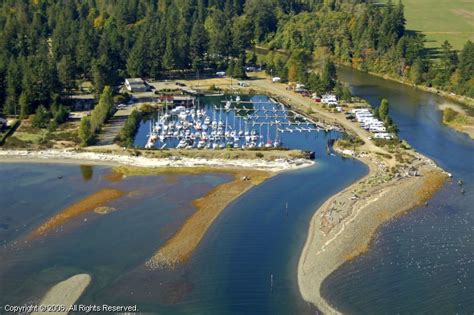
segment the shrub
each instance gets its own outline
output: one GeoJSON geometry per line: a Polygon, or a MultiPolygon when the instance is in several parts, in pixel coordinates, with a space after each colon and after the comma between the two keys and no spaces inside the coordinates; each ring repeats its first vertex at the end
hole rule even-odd
{"type": "Polygon", "coordinates": [[[35,114],[32,119],[32,126],[38,128],[45,128],[48,126],[49,118],[49,114],[45,107],[41,105],[41,106],[38,107],[35,114]]]}
{"type": "Polygon", "coordinates": [[[264,154],[260,152],[258,152],[254,155],[258,158],[263,158],[264,156],[264,154]]]}
{"type": "Polygon", "coordinates": [[[459,113],[456,111],[450,108],[446,108],[443,112],[443,120],[446,122],[450,122],[454,120],[458,115],[459,113]]]}

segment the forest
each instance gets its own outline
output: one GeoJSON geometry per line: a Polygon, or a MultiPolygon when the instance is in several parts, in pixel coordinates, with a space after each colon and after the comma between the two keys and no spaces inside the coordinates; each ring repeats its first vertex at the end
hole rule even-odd
{"type": "Polygon", "coordinates": [[[469,41],[461,52],[455,52],[447,41],[440,49],[438,58],[434,60],[425,49],[422,35],[406,30],[402,3],[378,5],[362,0],[79,0],[0,0],[0,106],[3,114],[25,117],[41,109],[59,117],[63,114],[62,104],[78,91],[83,82],[90,82],[97,99],[106,86],[117,87],[125,77],[161,78],[171,73],[187,71],[193,73],[223,70],[238,77],[245,76],[244,65],[256,61],[255,54],[250,52],[257,46],[288,51],[291,55],[284,60],[268,58],[262,59],[263,66],[289,79],[302,81],[320,90],[328,88],[343,90],[330,74],[334,72],[333,62],[351,65],[363,70],[381,73],[465,95],[474,96],[474,44],[469,41]],[[311,71],[307,64],[312,64],[317,71],[311,71]]]}

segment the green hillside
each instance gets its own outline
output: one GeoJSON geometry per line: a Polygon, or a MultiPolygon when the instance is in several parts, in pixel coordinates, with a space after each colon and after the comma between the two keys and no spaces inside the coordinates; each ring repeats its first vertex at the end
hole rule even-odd
{"type": "MultiPolygon", "coordinates": [[[[468,40],[474,41],[474,0],[401,0],[405,7],[405,15],[407,22],[407,28],[411,30],[422,31],[427,37],[426,47],[439,47],[444,40],[448,40],[456,50],[460,50],[466,42],[468,40]]],[[[399,1],[394,0],[391,2],[396,3],[399,1]]]]}

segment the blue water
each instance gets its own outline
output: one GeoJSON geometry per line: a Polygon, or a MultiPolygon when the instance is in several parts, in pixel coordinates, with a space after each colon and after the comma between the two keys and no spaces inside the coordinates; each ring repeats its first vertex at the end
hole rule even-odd
{"type": "Polygon", "coordinates": [[[115,283],[86,298],[88,302],[106,301],[110,303],[139,303],[144,311],[159,311],[164,314],[313,314],[316,309],[301,299],[297,283],[297,263],[306,238],[310,220],[316,210],[327,198],[366,174],[367,168],[357,161],[324,154],[328,139],[339,136],[334,133],[321,132],[312,137],[289,133],[286,142],[291,141],[292,145],[300,149],[317,151],[317,165],[305,169],[281,174],[253,189],[229,205],[207,232],[203,240],[188,262],[173,271],[156,271],[152,273],[138,269],[132,270],[115,283]],[[273,274],[273,288],[270,282],[273,274]],[[134,292],[132,297],[130,291],[134,292]]]}
{"type": "Polygon", "coordinates": [[[73,274],[81,272],[90,273],[94,279],[90,289],[94,291],[115,279],[128,270],[144,263],[179,227],[194,210],[192,200],[200,197],[216,186],[231,179],[229,175],[215,174],[180,176],[170,175],[129,177],[119,182],[110,182],[103,177],[111,170],[103,167],[83,168],[71,165],[27,164],[0,164],[0,173],[3,178],[8,178],[10,183],[3,182],[0,197],[0,222],[3,226],[0,230],[0,305],[26,302],[40,298],[51,285],[73,274]],[[114,188],[126,192],[125,196],[110,203],[116,210],[106,215],[91,213],[81,216],[40,238],[30,241],[25,241],[25,236],[45,220],[62,209],[102,188],[114,188]]]}
{"type": "Polygon", "coordinates": [[[474,142],[465,135],[443,126],[441,122],[441,113],[437,105],[450,102],[437,96],[355,71],[340,68],[339,75],[342,79],[351,83],[354,94],[367,99],[372,105],[377,106],[383,96],[389,100],[391,116],[400,129],[400,136],[418,151],[432,158],[438,164],[454,176],[453,182],[447,184],[429,203],[428,207],[422,207],[382,227],[375,240],[373,248],[367,253],[354,261],[344,265],[329,277],[323,286],[323,293],[339,310],[353,314],[393,314],[397,313],[410,314],[424,313],[439,314],[472,314],[474,310],[474,166],[474,142]],[[456,182],[461,179],[464,183],[465,194],[461,194],[461,188],[456,182]]]}
{"type": "MultiPolygon", "coordinates": [[[[317,155],[317,164],[306,169],[280,174],[245,194],[227,207],[209,230],[188,262],[171,271],[161,270],[151,272],[142,267],[144,263],[173,233],[192,211],[191,201],[228,178],[222,175],[168,177],[164,176],[128,178],[120,183],[106,182],[101,175],[108,172],[107,168],[95,168],[91,180],[75,166],[19,165],[0,165],[2,178],[10,178],[10,184],[0,191],[0,239],[3,246],[0,251],[0,303],[18,303],[37,299],[54,283],[78,272],[90,272],[94,282],[79,302],[87,303],[137,304],[141,310],[170,314],[293,314],[315,313],[314,309],[301,299],[297,286],[296,267],[307,233],[310,219],[318,207],[332,195],[364,175],[368,169],[356,161],[324,154],[327,140],[339,136],[331,133],[301,134],[286,134],[284,141],[296,148],[315,151],[317,155]],[[60,209],[102,187],[111,187],[141,192],[114,203],[117,211],[105,216],[90,216],[87,222],[78,221],[61,231],[31,245],[21,244],[22,237],[40,222],[60,209]]],[[[378,104],[381,97],[387,97],[391,104],[391,115],[400,129],[400,135],[419,151],[431,157],[457,179],[463,178],[466,192],[463,196],[457,183],[448,184],[425,206],[383,226],[370,251],[356,260],[341,267],[324,283],[323,294],[339,309],[349,313],[372,314],[411,313],[473,313],[473,237],[474,169],[472,161],[473,142],[463,135],[442,126],[436,104],[444,101],[434,96],[360,73],[348,71],[339,75],[352,83],[355,94],[365,97],[374,104],[378,104]]]]}
{"type": "MultiPolygon", "coordinates": [[[[283,147],[293,149],[301,147],[301,139],[307,139],[310,137],[315,137],[319,135],[315,129],[316,127],[300,115],[288,110],[287,108],[280,104],[271,102],[267,96],[262,95],[246,96],[242,95],[241,98],[242,103],[232,103],[231,110],[225,110],[225,103],[231,96],[200,97],[198,102],[195,108],[205,110],[206,115],[213,121],[220,121],[226,125],[229,132],[235,131],[236,132],[241,131],[256,132],[259,137],[255,144],[274,144],[276,138],[281,142],[283,147]],[[303,127],[306,131],[300,132],[303,127]],[[278,120],[278,124],[274,123],[278,120]]],[[[163,112],[156,112],[145,117],[141,122],[135,137],[134,146],[143,148],[146,145],[151,128],[164,114],[163,112]]],[[[178,145],[179,141],[176,137],[171,137],[155,143],[154,148],[174,148],[178,145]]],[[[242,135],[238,143],[238,148],[249,143],[242,135]]],[[[204,117],[200,118],[195,118],[195,121],[204,122],[204,117]]],[[[178,117],[173,115],[171,119],[177,123],[178,117]]],[[[208,136],[211,134],[211,127],[206,131],[208,136]]],[[[193,128],[189,128],[193,134],[197,131],[193,128]]],[[[215,142],[220,144],[224,144],[224,140],[215,142]]],[[[191,122],[191,118],[189,115],[186,121],[191,122]]],[[[198,142],[197,139],[194,144],[195,149],[198,142]]],[[[207,141],[210,145],[214,141],[207,141]]]]}
{"type": "Polygon", "coordinates": [[[0,263],[0,303],[18,303],[38,299],[53,284],[75,273],[84,272],[92,274],[93,282],[81,299],[80,303],[138,304],[140,310],[158,312],[162,314],[263,314],[314,313],[315,309],[301,299],[297,284],[297,264],[314,211],[328,198],[367,173],[367,168],[357,161],[326,154],[327,140],[340,136],[336,133],[317,132],[312,134],[290,133],[285,135],[284,141],[293,147],[317,152],[317,161],[314,166],[278,175],[240,197],[228,206],[212,226],[188,262],[173,270],[148,271],[143,264],[173,233],[191,212],[190,201],[227,178],[221,175],[185,176],[168,180],[162,177],[132,177],[118,183],[111,183],[104,180],[102,175],[108,172],[108,168],[94,168],[93,178],[85,182],[77,166],[19,165],[0,165],[0,174],[12,176],[12,183],[5,195],[0,191],[0,202],[7,205],[3,222],[17,215],[2,239],[4,246],[0,251],[5,260],[0,263]],[[112,187],[141,192],[133,199],[120,200],[113,204],[118,210],[106,216],[91,215],[86,223],[79,220],[58,233],[31,244],[20,244],[23,236],[41,221],[68,205],[73,200],[77,200],[102,187],[112,187]],[[30,207],[35,203],[45,205],[38,209],[30,207]],[[66,174],[61,181],[56,177],[66,174]],[[20,177],[25,183],[17,182],[20,177]]]}

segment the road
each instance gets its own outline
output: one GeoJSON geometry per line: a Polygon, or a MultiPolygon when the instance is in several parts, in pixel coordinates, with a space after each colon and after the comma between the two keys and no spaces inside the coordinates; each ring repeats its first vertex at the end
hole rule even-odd
{"type": "Polygon", "coordinates": [[[341,126],[346,130],[356,135],[366,143],[358,148],[363,151],[376,152],[383,154],[391,154],[384,149],[375,145],[372,141],[368,139],[371,135],[369,132],[359,126],[357,122],[352,122],[346,119],[343,113],[330,113],[322,107],[320,103],[316,103],[311,99],[293,91],[286,89],[287,84],[279,83],[273,83],[268,77],[263,77],[261,73],[256,73],[251,76],[251,85],[260,89],[271,93],[287,100],[290,105],[294,106],[304,112],[311,108],[313,114],[310,115],[323,120],[329,123],[334,122],[341,126]]]}

